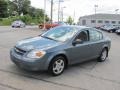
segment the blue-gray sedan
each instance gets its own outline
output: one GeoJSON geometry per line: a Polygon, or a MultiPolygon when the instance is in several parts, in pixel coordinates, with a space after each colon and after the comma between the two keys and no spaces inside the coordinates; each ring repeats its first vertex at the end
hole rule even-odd
{"type": "Polygon", "coordinates": [[[108,53],[110,49],[111,43],[110,39],[106,36],[100,31],[94,28],[87,27],[81,26],[59,26],[48,31],[39,36],[31,38],[28,38],[20,41],[11,49],[10,54],[11,60],[19,67],[26,70],[38,71],[39,70],[48,70],[49,73],[56,76],[61,74],[68,65],[79,63],[84,61],[91,60],[96,58],[99,62],[105,61],[108,56],[108,53]]]}

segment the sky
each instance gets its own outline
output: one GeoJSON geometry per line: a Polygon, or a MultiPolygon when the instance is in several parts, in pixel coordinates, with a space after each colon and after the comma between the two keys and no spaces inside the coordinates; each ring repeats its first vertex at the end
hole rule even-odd
{"type": "MultiPolygon", "coordinates": [[[[63,9],[64,17],[64,21],[66,21],[67,17],[70,16],[75,19],[75,22],[77,22],[80,16],[88,15],[93,14],[95,14],[95,7],[93,6],[98,5],[98,7],[96,9],[96,13],[108,13],[113,14],[117,13],[115,12],[116,9],[120,9],[120,4],[120,0],[64,0],[64,2],[61,2],[61,7],[66,7],[63,9]]],[[[44,9],[44,0],[31,0],[31,5],[37,8],[40,8],[44,9]]],[[[53,20],[56,21],[57,21],[58,15],[57,17],[58,13],[58,0],[54,0],[53,15],[53,20]]],[[[49,17],[50,15],[50,0],[47,0],[46,5],[47,5],[46,8],[46,12],[49,17]]],[[[117,12],[119,15],[120,11],[120,10],[117,12]]]]}

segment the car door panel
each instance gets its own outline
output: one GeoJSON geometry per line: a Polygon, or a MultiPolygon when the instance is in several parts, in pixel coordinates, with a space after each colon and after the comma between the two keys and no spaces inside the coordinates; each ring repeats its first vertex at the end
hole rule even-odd
{"type": "Polygon", "coordinates": [[[89,51],[91,52],[90,54],[91,58],[90,56],[91,59],[99,57],[102,49],[103,44],[102,41],[98,41],[96,42],[90,42],[92,43],[88,46],[93,50],[89,51]]]}
{"type": "Polygon", "coordinates": [[[81,36],[85,37],[85,35],[87,38],[89,37],[87,36],[86,35],[88,35],[88,34],[87,30],[85,30],[82,32],[83,31],[80,32],[75,39],[77,40],[81,40],[79,39],[84,40],[86,40],[84,42],[74,45],[71,46],[68,50],[69,55],[71,58],[71,63],[74,63],[72,64],[85,61],[89,59],[90,57],[91,49],[89,45],[90,45],[90,42],[86,39],[81,37],[81,36]],[[81,32],[83,33],[81,35],[81,32]]]}
{"type": "Polygon", "coordinates": [[[102,33],[98,31],[95,29],[90,29],[89,32],[90,41],[91,43],[90,48],[92,48],[91,54],[91,58],[95,58],[100,56],[101,51],[104,44],[103,37],[102,33]]]}
{"type": "Polygon", "coordinates": [[[87,43],[89,42],[83,44],[79,44],[75,46],[74,45],[72,49],[71,47],[71,52],[73,53],[72,60],[73,63],[76,63],[85,61],[89,59],[90,57],[90,52],[91,54],[90,50],[91,52],[90,48],[91,49],[89,45],[91,44],[87,43]]]}

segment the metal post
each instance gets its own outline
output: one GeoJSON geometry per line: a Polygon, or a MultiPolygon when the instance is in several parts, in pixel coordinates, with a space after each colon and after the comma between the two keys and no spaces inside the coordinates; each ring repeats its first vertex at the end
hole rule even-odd
{"type": "Polygon", "coordinates": [[[97,5],[93,6],[95,7],[95,15],[96,13],[96,8],[99,6],[97,5]]]}
{"type": "Polygon", "coordinates": [[[74,8],[74,11],[73,20],[75,24],[75,20],[76,14],[75,10],[74,8]]]}
{"type": "Polygon", "coordinates": [[[44,0],[44,30],[46,27],[45,28],[46,19],[46,0],[44,0]]]}
{"type": "Polygon", "coordinates": [[[58,5],[58,21],[59,23],[60,13],[60,0],[59,0],[58,5]]]}
{"type": "Polygon", "coordinates": [[[63,23],[64,14],[63,9],[65,8],[62,8],[62,21],[63,23]]]}
{"type": "Polygon", "coordinates": [[[62,19],[62,23],[64,19],[64,8],[67,8],[65,6],[61,8],[62,19]]]}
{"type": "Polygon", "coordinates": [[[97,5],[93,6],[95,7],[95,28],[96,26],[96,20],[97,22],[96,17],[96,8],[99,6],[97,5]]]}
{"type": "Polygon", "coordinates": [[[53,21],[53,0],[51,0],[51,25],[53,21]]]}

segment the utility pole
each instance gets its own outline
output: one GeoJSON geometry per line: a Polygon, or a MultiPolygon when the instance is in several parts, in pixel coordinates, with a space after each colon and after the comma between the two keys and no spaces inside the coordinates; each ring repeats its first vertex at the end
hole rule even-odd
{"type": "Polygon", "coordinates": [[[53,21],[53,0],[51,0],[51,25],[53,21]]]}
{"type": "Polygon", "coordinates": [[[46,19],[46,0],[44,0],[44,30],[46,27],[45,28],[46,19]]]}
{"type": "Polygon", "coordinates": [[[99,6],[97,5],[93,6],[95,7],[95,15],[96,13],[96,8],[99,6]]]}
{"type": "Polygon", "coordinates": [[[59,23],[60,13],[60,0],[58,2],[58,21],[59,23]]]}
{"type": "Polygon", "coordinates": [[[64,8],[67,8],[65,6],[61,8],[62,19],[62,23],[64,19],[64,8]]]}
{"type": "Polygon", "coordinates": [[[61,12],[62,14],[62,23],[64,19],[64,14],[63,7],[61,12]]]}
{"type": "Polygon", "coordinates": [[[64,2],[64,0],[59,0],[58,3],[58,23],[60,20],[60,13],[61,9],[60,11],[61,7],[61,2],[64,2]]]}
{"type": "Polygon", "coordinates": [[[96,26],[96,20],[97,22],[96,18],[97,20],[96,15],[96,11],[98,10],[96,10],[98,7],[98,5],[94,5],[95,9],[95,28],[96,26]]]}
{"type": "Polygon", "coordinates": [[[74,8],[73,20],[75,24],[75,18],[76,20],[75,16],[76,18],[76,13],[74,8]]]}

